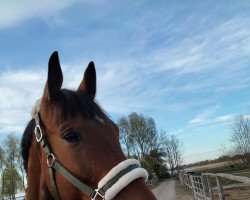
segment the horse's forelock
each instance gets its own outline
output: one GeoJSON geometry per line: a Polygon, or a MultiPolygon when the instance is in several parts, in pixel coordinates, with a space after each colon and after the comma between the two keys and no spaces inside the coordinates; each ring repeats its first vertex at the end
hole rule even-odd
{"type": "Polygon", "coordinates": [[[62,89],[57,99],[55,105],[56,110],[57,108],[58,118],[59,122],[64,122],[62,121],[68,120],[75,117],[80,116],[86,119],[95,119],[96,117],[101,118],[108,118],[106,114],[98,104],[91,98],[87,95],[83,93],[75,91],[68,90],[66,89],[62,89]]]}

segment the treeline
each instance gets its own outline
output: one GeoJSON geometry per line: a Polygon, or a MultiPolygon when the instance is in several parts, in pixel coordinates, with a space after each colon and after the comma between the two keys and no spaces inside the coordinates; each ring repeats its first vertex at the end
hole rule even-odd
{"type": "MultiPolygon", "coordinates": [[[[222,162],[226,162],[231,163],[235,161],[236,160],[240,160],[244,158],[246,156],[250,156],[250,153],[247,154],[249,155],[237,155],[229,156],[225,155],[218,157],[220,158],[210,160],[206,160],[194,163],[182,165],[182,168],[187,168],[199,166],[203,166],[205,165],[218,163],[222,162]]],[[[240,163],[242,163],[241,161],[240,163]]]]}
{"type": "Polygon", "coordinates": [[[181,162],[182,161],[183,147],[182,142],[178,139],[176,135],[169,134],[165,131],[158,131],[154,119],[134,112],[126,116],[124,116],[119,119],[117,124],[120,130],[120,141],[124,152],[128,158],[135,158],[140,160],[143,166],[149,173],[149,175],[156,174],[158,178],[166,178],[167,176],[176,174],[180,168],[181,162]]]}
{"type": "Polygon", "coordinates": [[[2,143],[0,150],[0,183],[1,199],[4,199],[4,197],[8,197],[9,199],[14,200],[15,198],[15,194],[20,190],[24,191],[25,189],[25,185],[24,178],[25,178],[22,159],[20,152],[21,152],[20,147],[20,138],[12,134],[11,134],[7,136],[7,137],[2,143]]]}
{"type": "Polygon", "coordinates": [[[245,153],[241,155],[234,155],[230,156],[224,155],[226,156],[220,156],[219,158],[211,160],[206,160],[190,164],[183,165],[180,167],[185,168],[187,168],[199,166],[203,166],[209,164],[213,164],[223,162],[227,162],[229,166],[234,167],[232,166],[233,164],[240,165],[249,165],[250,163],[248,162],[243,162],[246,161],[249,157],[250,159],[250,153],[245,153]]]}

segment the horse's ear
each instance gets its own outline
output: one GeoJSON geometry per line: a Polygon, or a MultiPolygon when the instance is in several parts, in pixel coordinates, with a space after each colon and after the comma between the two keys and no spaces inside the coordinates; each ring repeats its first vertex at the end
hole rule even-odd
{"type": "Polygon", "coordinates": [[[59,61],[58,52],[56,51],[54,52],[53,52],[49,60],[48,67],[48,75],[44,93],[44,97],[45,96],[50,100],[51,100],[55,99],[61,88],[63,80],[63,76],[59,61]]]}
{"type": "Polygon", "coordinates": [[[90,62],[84,74],[83,80],[81,82],[77,90],[79,92],[83,92],[87,94],[93,99],[95,98],[96,90],[96,72],[94,62],[90,62]]]}

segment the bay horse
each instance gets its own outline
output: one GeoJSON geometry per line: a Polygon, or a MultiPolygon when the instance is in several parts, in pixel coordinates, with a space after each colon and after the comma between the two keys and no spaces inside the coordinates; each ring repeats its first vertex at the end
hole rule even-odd
{"type": "Polygon", "coordinates": [[[140,165],[139,161],[132,159],[127,159],[122,151],[119,141],[119,129],[115,123],[110,119],[95,101],[96,87],[96,73],[94,63],[90,62],[84,74],[83,79],[76,91],[65,89],[61,89],[63,80],[63,76],[59,60],[58,53],[54,52],[49,59],[48,68],[48,74],[42,98],[37,102],[32,111],[32,117],[25,130],[22,139],[21,145],[24,167],[27,173],[27,181],[26,200],[33,200],[97,200],[104,199],[108,200],[112,199],[117,200],[154,200],[156,199],[145,183],[147,179],[147,172],[140,165]]]}

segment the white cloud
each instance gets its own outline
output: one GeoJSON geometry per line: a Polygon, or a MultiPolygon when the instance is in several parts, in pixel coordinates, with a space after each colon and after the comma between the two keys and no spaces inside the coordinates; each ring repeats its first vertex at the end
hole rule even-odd
{"type": "Polygon", "coordinates": [[[71,5],[76,2],[78,2],[81,0],[46,0],[42,1],[24,0],[21,1],[17,0],[13,0],[9,1],[1,1],[0,12],[0,29],[12,26],[17,24],[27,19],[36,18],[42,18],[44,19],[51,16],[56,14],[59,11],[71,5]]]}
{"type": "Polygon", "coordinates": [[[214,112],[209,113],[209,111],[205,110],[205,111],[192,120],[190,120],[188,124],[184,127],[180,129],[178,129],[173,132],[178,133],[179,133],[181,138],[186,138],[197,135],[201,135],[202,138],[202,134],[213,134],[217,132],[224,132],[225,135],[225,131],[230,132],[230,126],[229,126],[232,121],[237,115],[235,114],[228,114],[226,115],[212,116],[215,115],[215,109],[214,112]]]}
{"type": "Polygon", "coordinates": [[[214,107],[209,107],[209,108],[203,111],[203,112],[198,115],[193,119],[188,122],[188,124],[195,124],[203,122],[209,118],[207,117],[209,117],[213,114],[215,113],[218,108],[218,106],[212,106],[214,107]]]}
{"type": "Polygon", "coordinates": [[[22,132],[24,127],[30,118],[30,111],[35,101],[38,97],[42,91],[42,83],[44,83],[43,77],[43,73],[34,72],[30,70],[19,70],[17,71],[8,71],[0,74],[0,117],[1,115],[0,122],[0,132],[3,133],[17,132],[18,133],[22,132]]]}
{"type": "Polygon", "coordinates": [[[231,114],[227,115],[224,115],[216,117],[216,120],[214,121],[229,121],[230,120],[235,116],[231,114]]]}
{"type": "Polygon", "coordinates": [[[222,23],[209,30],[176,41],[175,44],[155,52],[151,62],[158,66],[154,70],[161,71],[178,70],[178,74],[183,75],[189,73],[193,73],[209,71],[215,69],[227,67],[230,63],[230,68],[242,67],[242,66],[248,59],[250,44],[250,33],[249,31],[250,21],[243,16],[238,16],[222,23]]]}
{"type": "Polygon", "coordinates": [[[214,126],[215,124],[222,123],[230,123],[232,119],[236,116],[235,114],[231,114],[223,115],[215,117],[212,117],[212,113],[213,115],[216,111],[217,110],[213,110],[210,112],[206,110],[204,112],[197,116],[193,119],[189,121],[188,126],[186,128],[196,127],[196,128],[208,126],[214,126]]]}

